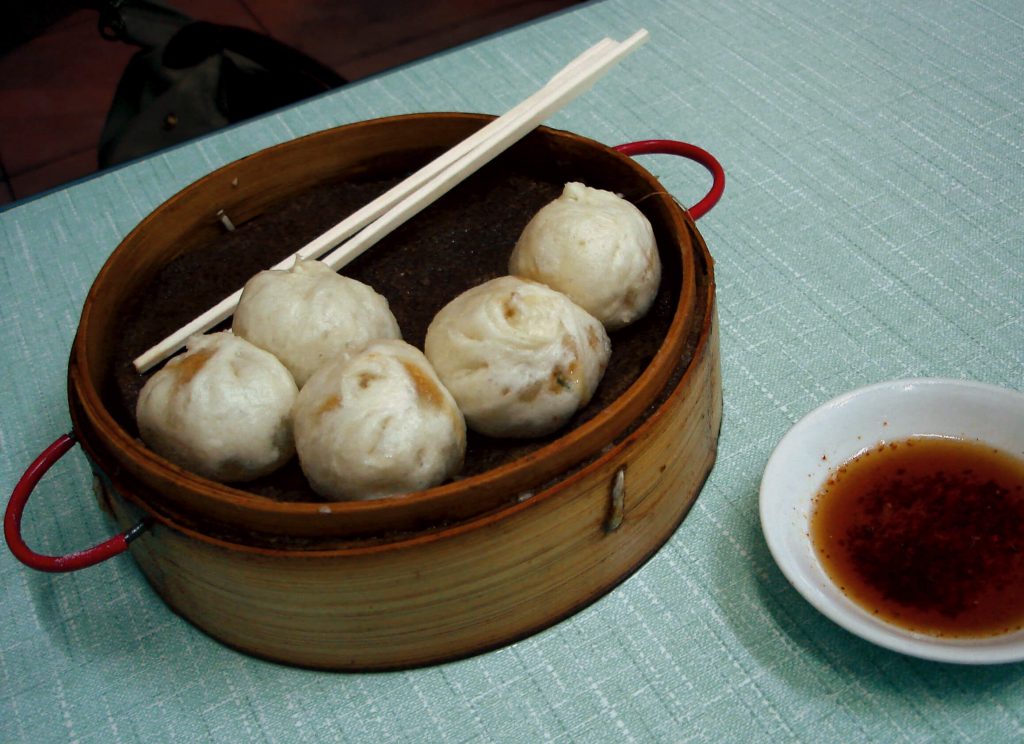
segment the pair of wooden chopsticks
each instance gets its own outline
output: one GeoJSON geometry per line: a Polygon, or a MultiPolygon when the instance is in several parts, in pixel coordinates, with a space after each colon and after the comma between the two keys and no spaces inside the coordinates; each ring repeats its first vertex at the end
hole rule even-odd
{"type": "MultiPolygon", "coordinates": [[[[455,146],[273,267],[277,269],[288,269],[296,260],[319,258],[334,270],[340,269],[523,137],[547,118],[587,90],[612,67],[647,40],[648,32],[642,29],[623,42],[603,39],[572,61],[538,91],[455,146]]],[[[206,332],[232,315],[242,294],[240,289],[136,358],[133,363],[141,374],[178,352],[192,335],[206,332]]]]}

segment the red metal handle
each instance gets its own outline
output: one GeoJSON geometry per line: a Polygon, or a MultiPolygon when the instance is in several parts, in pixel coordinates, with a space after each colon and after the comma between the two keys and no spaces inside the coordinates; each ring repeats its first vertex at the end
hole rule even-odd
{"type": "Polygon", "coordinates": [[[613,149],[630,156],[648,154],[669,154],[684,157],[702,165],[712,174],[713,182],[707,194],[688,211],[692,219],[696,220],[708,212],[721,198],[725,185],[725,176],[723,168],[715,157],[703,149],[688,143],[671,140],[645,140],[619,145],[613,149]]]}
{"type": "Polygon", "coordinates": [[[39,481],[52,465],[74,446],[76,440],[73,433],[63,435],[46,448],[27,469],[13,490],[4,518],[4,535],[9,548],[14,556],[25,565],[41,571],[52,572],[67,572],[82,569],[110,558],[127,550],[129,543],[145,530],[148,525],[143,521],[126,531],[90,548],[60,556],[49,556],[36,553],[28,547],[21,535],[21,520],[28,498],[39,481]]]}

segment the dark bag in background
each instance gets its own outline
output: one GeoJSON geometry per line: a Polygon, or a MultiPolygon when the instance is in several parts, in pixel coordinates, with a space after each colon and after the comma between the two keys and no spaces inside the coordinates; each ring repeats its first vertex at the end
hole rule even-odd
{"type": "Polygon", "coordinates": [[[142,48],[131,59],[119,82],[99,141],[99,167],[103,168],[136,158],[343,85],[346,80],[314,59],[267,36],[242,28],[196,21],[169,6],[153,0],[113,0],[100,7],[100,32],[105,38],[125,42],[142,48]]]}

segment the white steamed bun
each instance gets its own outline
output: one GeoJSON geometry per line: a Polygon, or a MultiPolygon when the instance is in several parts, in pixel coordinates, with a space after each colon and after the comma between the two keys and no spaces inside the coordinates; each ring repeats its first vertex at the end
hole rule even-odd
{"type": "Polygon", "coordinates": [[[581,407],[589,401],[605,371],[610,354],[610,341],[601,323],[561,293],[535,282],[506,275],[465,291],[444,307],[431,322],[425,340],[425,353],[460,406],[469,427],[484,434],[499,437],[529,437],[546,435],[563,425],[581,407]]]}
{"type": "Polygon", "coordinates": [[[400,330],[385,298],[363,283],[338,274],[318,260],[297,261],[289,270],[269,270],[260,272],[246,283],[233,320],[233,332],[277,356],[291,372],[300,389],[320,365],[344,351],[353,352],[374,339],[401,338],[400,330]]]}
{"type": "Polygon", "coordinates": [[[466,444],[465,422],[455,402],[421,352],[402,340],[375,341],[353,356],[344,354],[322,366],[301,390],[294,410],[294,428],[300,464],[314,490],[328,499],[369,499],[420,490],[440,483],[461,470],[466,444]]]}
{"type": "Polygon", "coordinates": [[[566,184],[560,197],[543,207],[525,227],[510,258],[509,269],[511,274],[541,282],[565,294],[599,320],[610,330],[618,329],[642,317],[649,309],[657,293],[662,272],[653,230],[648,220],[634,205],[613,193],[571,182],[566,184]]]}
{"type": "Polygon", "coordinates": [[[294,454],[291,413],[298,391],[291,374],[273,355],[228,332],[193,336],[185,353],[172,359],[146,382],[138,398],[136,416],[142,439],[153,450],[175,463],[199,475],[223,482],[244,481],[268,474],[282,465],[294,454]]]}

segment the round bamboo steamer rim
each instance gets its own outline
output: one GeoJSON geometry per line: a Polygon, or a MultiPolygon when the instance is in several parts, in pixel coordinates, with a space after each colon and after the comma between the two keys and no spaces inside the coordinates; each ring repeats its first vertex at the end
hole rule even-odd
{"type": "Polygon", "coordinates": [[[145,219],[121,243],[102,268],[87,297],[69,365],[69,398],[77,432],[97,462],[115,477],[137,485],[130,494],[150,510],[173,515],[183,523],[230,526],[238,530],[311,539],[355,537],[461,521],[491,511],[599,453],[638,420],[668,383],[679,361],[696,305],[696,229],[655,178],[631,159],[579,135],[542,128],[528,138],[565,156],[600,163],[600,167],[642,184],[651,196],[644,205],[671,236],[673,248],[680,251],[681,273],[678,304],[663,345],[641,375],[623,395],[591,419],[528,455],[483,473],[413,494],[367,502],[277,502],[193,475],[149,451],[114,419],[102,398],[114,342],[111,329],[132,284],[146,281],[164,261],[216,237],[220,228],[213,216],[221,209],[242,223],[305,187],[336,177],[341,173],[366,171],[376,159],[400,156],[415,142],[418,149],[447,148],[482,126],[492,117],[468,114],[420,114],[362,122],[318,133],[264,150],[215,171],[168,200],[145,219]]]}

